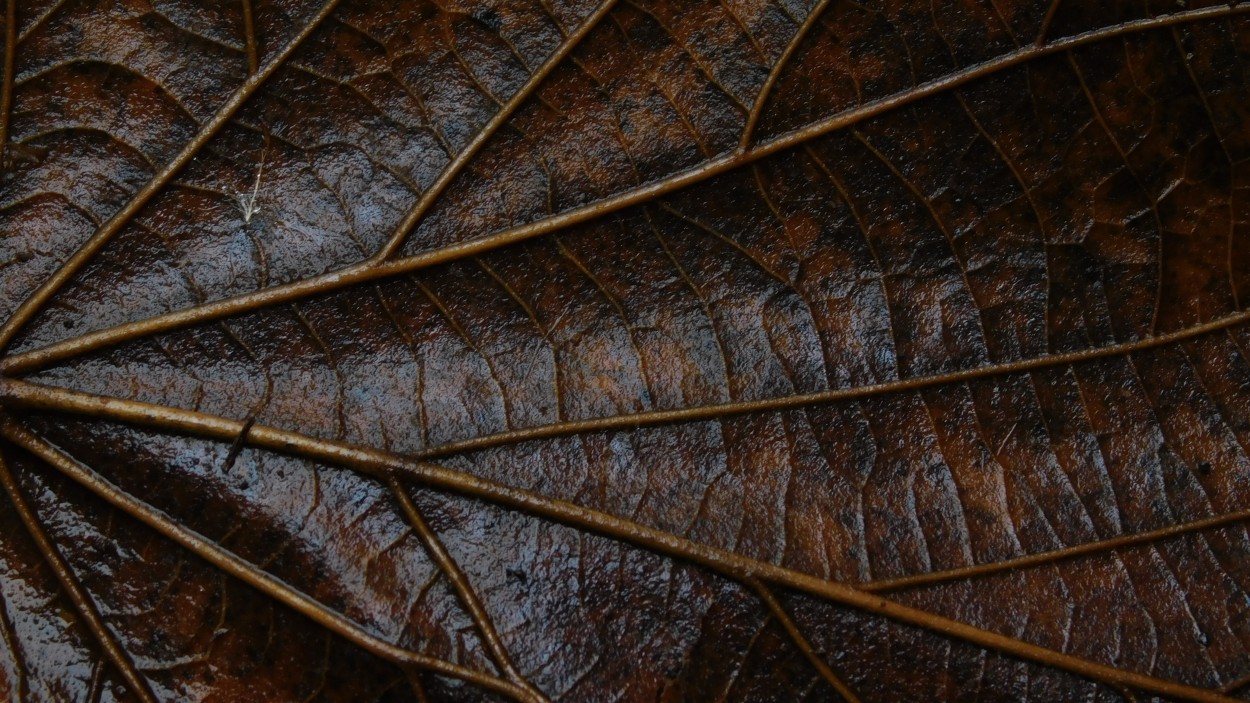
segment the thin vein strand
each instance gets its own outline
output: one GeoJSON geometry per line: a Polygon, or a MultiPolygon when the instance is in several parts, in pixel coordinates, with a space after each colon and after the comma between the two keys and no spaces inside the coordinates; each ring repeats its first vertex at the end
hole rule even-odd
{"type": "Polygon", "coordinates": [[[1058,12],[1063,0],[1052,0],[1042,21],[1034,42],[1039,47],[1044,45],[1054,19],[1058,12]]]}
{"type": "Polygon", "coordinates": [[[796,646],[818,673],[837,693],[845,703],[862,703],[858,697],[841,678],[829,666],[817,652],[769,587],[754,578],[746,578],[743,582],[755,592],[786,631],[796,646]]]}
{"type": "Polygon", "coordinates": [[[749,148],[752,137],[776,82],[779,80],[781,73],[813,26],[833,0],[820,0],[809,13],[771,68],[751,108],[740,138],[739,149],[744,151],[749,148]]]}
{"type": "Polygon", "coordinates": [[[1121,356],[1191,339],[1250,322],[1250,311],[1234,314],[1176,332],[1148,337],[1124,343],[983,366],[969,369],[812,393],[790,395],[751,401],[723,403],[669,410],[658,410],[558,423],[498,433],[446,444],[412,455],[418,459],[431,459],[529,441],[595,432],[636,429],[666,424],[706,421],[747,414],[791,410],[823,404],[874,397],[886,394],[920,390],[946,384],[963,383],[981,379],[1121,356]]]}
{"type": "Polygon", "coordinates": [[[857,587],[869,592],[887,592],[977,578],[1012,570],[1027,568],[1098,554],[1122,548],[1142,545],[1180,536],[1197,531],[1210,530],[1250,521],[1250,511],[1239,511],[1191,521],[1154,530],[1095,541],[1079,545],[983,564],[861,584],[857,587]]]}
{"type": "Polygon", "coordinates": [[[424,686],[417,675],[417,673],[410,668],[406,668],[404,672],[409,688],[415,696],[418,703],[430,703],[429,699],[424,686]]]}
{"type": "Polygon", "coordinates": [[[1250,685],[1250,674],[1246,674],[1231,681],[1220,688],[1221,693],[1230,695],[1236,693],[1250,685]]]}
{"type": "MultiPolygon", "coordinates": [[[[804,593],[1107,684],[1123,686],[1188,701],[1230,703],[1232,699],[1212,691],[1114,667],[1050,649],[901,604],[855,588],[697,542],[620,517],[498,483],[432,463],[256,424],[247,432],[247,442],[253,447],[340,466],[383,480],[403,479],[525,512],[696,564],[739,581],[751,578],[804,593]]],[[[168,432],[189,434],[221,441],[233,441],[242,431],[244,422],[188,410],[84,393],[0,377],[0,403],[119,421],[168,432]]],[[[420,657],[355,631],[343,618],[182,527],[70,460],[71,466],[57,467],[104,499],[126,509],[231,574],[244,579],[307,614],[351,633],[355,641],[391,656],[420,657]]],[[[46,451],[47,444],[10,422],[0,428],[14,442],[46,451]]],[[[493,679],[527,696],[530,692],[510,682],[493,679]]],[[[428,667],[450,666],[445,662],[420,658],[428,667]]]]}
{"type": "Polygon", "coordinates": [[[69,280],[133,218],[155,195],[160,192],[229,121],[242,106],[286,61],[295,51],[332,12],[341,0],[327,0],[310,22],[276,55],[255,73],[251,74],[201,129],[168,164],[159,171],[117,212],[111,217],[24,301],[0,329],[0,350],[6,348],[26,323],[30,321],[56,292],[69,280]]]}
{"type": "MultiPolygon", "coordinates": [[[[612,197],[526,224],[403,258],[382,260],[375,258],[333,272],[96,331],[0,360],[0,372],[16,375],[59,360],[137,338],[326,293],[352,285],[395,276],[477,255],[563,229],[674,192],[737,168],[906,105],[1036,59],[1127,34],[1250,12],[1250,2],[1233,6],[1222,5],[1129,22],[1084,33],[1040,46],[1031,45],[984,63],[963,69],[908,91],[873,101],[756,145],[744,151],[737,150],[667,178],[629,190],[612,197]]],[[[27,301],[32,310],[25,312],[19,307],[20,322],[10,321],[6,327],[21,326],[52,292],[37,293],[41,302],[27,301]]],[[[0,336],[0,347],[12,340],[15,330],[0,336]]],[[[54,279],[45,284],[55,290],[65,281],[54,279]]]]}
{"type": "Polygon", "coordinates": [[[141,674],[128,654],[117,642],[100,615],[92,598],[44,528],[41,520],[34,508],[26,501],[22,490],[4,459],[0,457],[0,485],[7,495],[24,527],[55,576],[73,607],[101,648],[105,656],[114,666],[132,693],[144,703],[157,703],[157,699],[145,677],[141,674]]]}
{"type": "Polygon", "coordinates": [[[468,612],[493,659],[503,673],[517,685],[530,689],[537,700],[547,699],[531,685],[516,668],[489,615],[475,593],[468,579],[426,520],[404,486],[393,476],[388,481],[388,485],[405,515],[421,540],[427,552],[450,582],[460,601],[468,612]]]}
{"type": "Polygon", "coordinates": [[[61,450],[11,421],[0,422],[0,434],[39,457],[66,476],[101,498],[147,525],[212,565],[235,577],[312,620],[323,627],[369,652],[390,661],[460,679],[520,701],[539,703],[528,690],[508,681],[449,662],[398,647],[367,632],[355,623],[192,530],[181,525],[163,512],[135,498],[61,450]]]}
{"type": "Polygon", "coordinates": [[[374,262],[384,261],[394,254],[403,244],[408,236],[453,180],[515,111],[528,99],[564,59],[598,24],[614,7],[618,0],[605,0],[596,9],[575,31],[567,37],[526,82],[495,114],[475,135],[470,143],[448,164],[396,228],[391,237],[373,257],[374,262]]]}

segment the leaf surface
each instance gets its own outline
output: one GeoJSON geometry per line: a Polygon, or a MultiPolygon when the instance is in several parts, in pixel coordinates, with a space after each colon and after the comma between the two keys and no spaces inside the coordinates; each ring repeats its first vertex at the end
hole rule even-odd
{"type": "Polygon", "coordinates": [[[670,0],[404,2],[8,2],[0,267],[3,531],[0,535],[0,692],[12,700],[740,701],[1067,700],[1234,700],[1250,672],[1250,507],[1250,5],[971,1],[957,4],[670,0]]]}

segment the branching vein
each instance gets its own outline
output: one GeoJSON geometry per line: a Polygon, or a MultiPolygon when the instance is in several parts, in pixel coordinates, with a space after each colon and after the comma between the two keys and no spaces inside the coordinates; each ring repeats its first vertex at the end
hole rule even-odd
{"type": "Polygon", "coordinates": [[[1250,311],[1230,315],[1176,332],[1148,337],[1124,343],[983,366],[943,373],[888,381],[882,383],[747,401],[703,405],[670,410],[656,410],[575,421],[569,421],[493,434],[442,445],[418,454],[416,458],[429,459],[528,441],[593,432],[630,429],[667,424],[704,421],[752,413],[789,410],[834,402],[861,399],[885,394],[912,391],[948,384],[960,383],[1047,368],[1122,356],[1226,330],[1250,321],[1250,311]]]}
{"type": "Polygon", "coordinates": [[[739,149],[744,151],[749,148],[753,134],[767,104],[768,99],[783,70],[817,21],[833,0],[820,0],[808,14],[770,70],[752,105],[740,138],[739,149]]]}
{"type": "Polygon", "coordinates": [[[1240,511],[1191,521],[1140,533],[1123,535],[1073,546],[984,564],[862,584],[859,588],[871,592],[887,592],[933,585],[981,577],[1012,570],[1023,569],[1107,552],[1122,548],[1145,545],[1199,531],[1212,530],[1250,521],[1250,511],[1240,511]]]}
{"type": "MultiPolygon", "coordinates": [[[[816,652],[774,594],[773,587],[790,589],[1088,678],[1122,691],[1136,690],[1192,701],[1227,701],[1240,680],[1219,691],[1196,688],[1049,649],[888,600],[876,593],[963,580],[1136,546],[1250,520],[1250,511],[1229,513],[1150,531],[985,564],[852,586],[825,579],[707,545],[621,517],[491,481],[430,462],[433,458],[546,438],[724,418],[750,413],[783,411],[1133,354],[1250,323],[1250,310],[1180,330],[1111,345],[861,386],[755,400],[632,413],[514,430],[447,444],[410,457],[257,424],[255,416],[240,421],[193,411],[0,378],[0,405],[77,414],[233,443],[232,454],[244,445],[339,465],[386,482],[431,557],[451,584],[503,676],[496,676],[396,646],[117,487],[74,458],[6,417],[0,418],[0,433],[98,496],[213,565],[367,651],[401,666],[419,699],[424,697],[415,670],[455,677],[519,701],[547,700],[520,674],[471,584],[412,500],[409,485],[428,486],[529,513],[702,566],[740,582],[755,591],[822,677],[847,701],[859,700],[816,652]]],[[[618,0],[604,0],[439,173],[374,257],[337,271],[92,332],[0,360],[0,372],[11,376],[120,343],[467,258],[566,229],[659,198],[927,98],[1047,56],[1066,51],[1100,124],[1103,119],[1070,52],[1077,48],[1124,35],[1250,12],[1250,4],[1229,4],[1124,23],[1049,42],[1046,38],[1062,0],[1050,3],[1033,44],[754,144],[753,137],[781,73],[832,0],[819,0],[776,60],[749,110],[737,148],[662,179],[542,219],[402,258],[394,256],[460,173],[612,9],[618,0]]],[[[340,0],[328,0],[299,34],[262,66],[252,0],[241,0],[249,77],[169,163],[162,168],[24,301],[0,329],[1,352],[52,298],[186,166],[334,10],[340,0]]],[[[156,700],[147,682],[107,629],[85,589],[44,529],[7,465],[0,459],[0,485],[86,625],[140,700],[156,700]]],[[[12,104],[17,0],[6,0],[4,82],[0,87],[0,165],[4,160],[12,104]]],[[[960,97],[977,130],[996,148],[1033,204],[1024,180],[960,97]]],[[[263,155],[250,196],[240,197],[245,223],[255,213],[263,155]]],[[[926,199],[864,138],[863,143],[928,206],[926,199]]]]}
{"type": "MultiPolygon", "coordinates": [[[[1214,692],[1091,661],[894,602],[862,590],[704,544],[610,514],[490,481],[453,469],[384,452],[256,424],[248,432],[247,441],[250,446],[342,466],[383,480],[398,479],[457,493],[535,515],[696,564],[739,581],[750,578],[811,595],[1111,685],[1119,685],[1188,701],[1229,703],[1231,699],[1214,692]]],[[[361,631],[350,622],[131,497],[11,421],[0,426],[4,436],[35,453],[101,497],[157,529],[205,559],[327,626],[369,651],[395,661],[406,661],[440,672],[453,665],[396,648],[361,631]]],[[[0,380],[0,397],[6,404],[126,422],[167,432],[186,433],[222,441],[234,440],[242,430],[242,421],[171,407],[94,395],[15,380],[0,380]]],[[[529,691],[510,682],[489,678],[488,682],[528,701],[529,691]]],[[[483,679],[485,675],[455,667],[457,677],[483,679]]]]}
{"type": "Polygon", "coordinates": [[[770,588],[756,579],[748,578],[743,581],[758,595],[785,630],[795,644],[824,680],[835,690],[845,703],[860,703],[860,699],[849,687],[829,666],[816,651],[770,588]]]}
{"type": "Polygon", "coordinates": [[[516,669],[506,648],[498,634],[489,615],[475,593],[468,579],[427,522],[403,485],[393,477],[386,481],[392,493],[400,504],[402,510],[424,545],[427,552],[449,581],[461,602],[474,622],[493,659],[507,677],[519,686],[529,689],[533,698],[537,700],[545,700],[544,696],[527,681],[516,669]]]}
{"type": "Polygon", "coordinates": [[[401,665],[419,668],[466,681],[517,700],[538,703],[529,690],[512,683],[456,664],[398,647],[367,632],[355,623],[195,532],[179,524],[167,515],[123,491],[61,450],[9,420],[0,423],[0,434],[39,457],[56,469],[91,492],[175,542],[224,572],[237,578],[372,654],[401,665]]]}
{"type": "Polygon", "coordinates": [[[145,677],[139,672],[131,658],[117,642],[100,615],[94,601],[43,527],[41,519],[33,508],[26,500],[22,490],[4,458],[0,458],[0,485],[6,493],[18,516],[79,616],[99,645],[105,656],[115,667],[133,694],[144,703],[156,703],[157,699],[145,677]]]}
{"type": "Polygon", "coordinates": [[[495,114],[477,133],[472,140],[443,170],[397,227],[391,237],[370,261],[380,262],[389,258],[401,247],[408,236],[453,180],[515,111],[529,98],[572,50],[598,25],[599,21],[611,11],[618,0],[604,0],[574,33],[570,34],[525,83],[495,114]]]}
{"type": "Polygon", "coordinates": [[[111,217],[24,301],[0,329],[0,350],[6,348],[26,323],[36,315],[53,295],[69,280],[102,248],[154,197],[162,190],[229,121],[242,106],[286,61],[295,51],[333,11],[341,0],[328,0],[310,22],[276,55],[258,71],[252,74],[218,110],[213,116],[170,162],[153,176],[122,208],[111,217]]]}
{"type": "MultiPolygon", "coordinates": [[[[1121,36],[1188,23],[1250,13],[1250,3],[1222,5],[1109,26],[1039,46],[1030,45],[981,64],[970,66],[904,92],[869,102],[760,143],[746,150],[736,150],[665,178],[580,207],[526,224],[403,258],[383,260],[379,257],[314,277],[103,329],[7,358],[0,362],[0,372],[23,373],[51,362],[136,338],[329,292],[345,287],[398,275],[474,256],[564,229],[661,197],[759,160],[926,98],[1044,57],[1121,36]]],[[[11,341],[16,332],[72,273],[63,267],[0,330],[0,347],[11,341]]],[[[65,265],[76,271],[103,242],[93,245],[94,237],[65,265]]],[[[110,231],[112,219],[100,231],[110,231]]]]}

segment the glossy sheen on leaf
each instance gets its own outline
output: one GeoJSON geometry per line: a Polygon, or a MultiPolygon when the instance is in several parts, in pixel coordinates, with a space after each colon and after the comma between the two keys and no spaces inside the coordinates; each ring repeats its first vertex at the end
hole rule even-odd
{"type": "Polygon", "coordinates": [[[1029,701],[1250,700],[1250,83],[1250,4],[1048,0],[602,0],[6,0],[0,117],[0,489],[0,698],[7,701],[1029,701]]]}

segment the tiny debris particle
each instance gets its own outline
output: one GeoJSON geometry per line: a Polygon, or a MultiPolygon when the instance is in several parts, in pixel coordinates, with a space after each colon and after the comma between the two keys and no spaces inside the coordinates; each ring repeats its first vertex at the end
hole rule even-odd
{"type": "Polygon", "coordinates": [[[263,151],[257,168],[252,190],[250,193],[236,193],[235,197],[239,205],[242,212],[244,223],[248,224],[254,215],[256,215],[261,210],[258,204],[259,188],[265,164],[266,155],[263,151]]]}

